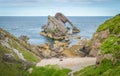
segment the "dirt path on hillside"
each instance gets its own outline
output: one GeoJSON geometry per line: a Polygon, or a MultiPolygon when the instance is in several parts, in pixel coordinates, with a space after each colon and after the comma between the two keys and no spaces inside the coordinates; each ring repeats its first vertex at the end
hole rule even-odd
{"type": "Polygon", "coordinates": [[[44,59],[40,61],[40,62],[35,65],[38,66],[43,66],[51,64],[49,65],[55,65],[56,64],[60,66],[61,67],[68,68],[72,70],[72,71],[76,71],[81,69],[87,66],[95,64],[96,58],[91,57],[87,57],[79,58],[81,57],[78,57],[74,58],[65,58],[61,59],[64,61],[60,61],[60,59],[58,58],[44,59]]]}

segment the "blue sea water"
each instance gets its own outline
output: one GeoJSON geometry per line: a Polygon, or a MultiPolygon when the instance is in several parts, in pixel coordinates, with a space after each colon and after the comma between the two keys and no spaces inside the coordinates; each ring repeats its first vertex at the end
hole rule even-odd
{"type": "MultiPolygon", "coordinates": [[[[42,31],[41,27],[45,24],[47,23],[47,16],[0,16],[0,28],[2,28],[8,31],[14,35],[14,36],[19,37],[21,35],[26,35],[30,38],[29,42],[33,44],[42,44],[48,42],[52,42],[52,40],[46,37],[40,35],[40,31],[42,31]]],[[[68,18],[79,28],[81,32],[77,34],[81,36],[81,37],[90,38],[91,38],[92,34],[95,32],[99,25],[103,23],[106,20],[112,17],[110,16],[69,16],[68,18]]],[[[67,23],[65,24],[70,27],[72,27],[67,23]]]]}

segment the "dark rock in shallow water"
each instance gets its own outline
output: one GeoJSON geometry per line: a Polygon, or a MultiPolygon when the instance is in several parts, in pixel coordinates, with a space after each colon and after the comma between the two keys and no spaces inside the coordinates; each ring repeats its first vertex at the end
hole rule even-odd
{"type": "Polygon", "coordinates": [[[44,30],[39,34],[46,36],[47,36],[53,39],[62,39],[69,38],[70,32],[69,34],[70,31],[69,30],[65,25],[66,22],[70,23],[73,28],[73,33],[75,33],[79,32],[79,28],[78,30],[77,27],[75,27],[73,23],[69,20],[62,14],[61,13],[57,13],[55,16],[55,17],[48,16],[48,20],[47,24],[42,27],[44,30]]]}

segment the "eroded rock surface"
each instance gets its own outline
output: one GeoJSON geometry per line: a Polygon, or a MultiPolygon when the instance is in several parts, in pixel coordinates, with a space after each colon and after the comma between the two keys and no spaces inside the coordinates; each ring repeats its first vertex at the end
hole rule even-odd
{"type": "Polygon", "coordinates": [[[91,55],[89,56],[97,56],[97,54],[100,50],[100,47],[103,41],[108,37],[109,37],[110,34],[109,29],[104,31],[98,32],[97,32],[94,34],[92,39],[91,40],[91,47],[90,45],[91,49],[91,50],[89,54],[91,55]]]}
{"type": "Polygon", "coordinates": [[[80,32],[78,28],[76,27],[75,26],[69,19],[68,21],[68,17],[67,19],[63,14],[59,13],[58,13],[54,16],[56,17],[48,16],[48,20],[47,24],[43,26],[43,31],[39,34],[46,36],[47,36],[53,39],[68,39],[70,34],[70,31],[69,30],[65,25],[66,22],[71,23],[69,24],[73,27],[73,31],[71,32],[75,33],[80,32]]]}

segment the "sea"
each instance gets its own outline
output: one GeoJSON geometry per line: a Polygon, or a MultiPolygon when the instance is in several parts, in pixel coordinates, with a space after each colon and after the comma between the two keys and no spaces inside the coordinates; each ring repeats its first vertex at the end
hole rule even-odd
{"type": "MultiPolygon", "coordinates": [[[[53,40],[47,37],[40,35],[40,33],[43,29],[41,27],[46,24],[47,24],[48,17],[46,16],[0,16],[0,28],[2,28],[6,30],[15,36],[18,37],[22,35],[25,35],[29,37],[30,38],[29,41],[31,44],[37,44],[35,45],[43,44],[48,42],[52,43],[50,42],[53,42],[53,40]]],[[[110,16],[67,16],[67,17],[76,27],[80,29],[80,32],[76,34],[81,37],[84,38],[90,39],[95,31],[97,30],[98,26],[105,22],[108,19],[112,17],[110,16]]],[[[68,23],[66,23],[66,27],[67,26],[71,28],[70,24],[68,23]]]]}

